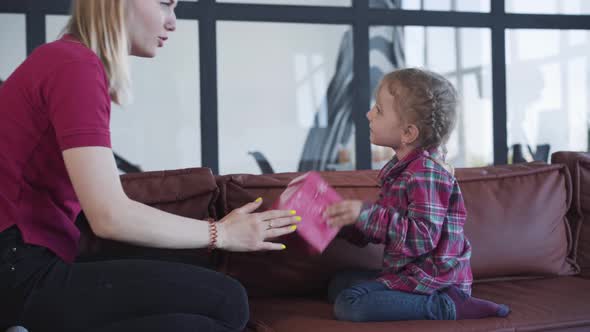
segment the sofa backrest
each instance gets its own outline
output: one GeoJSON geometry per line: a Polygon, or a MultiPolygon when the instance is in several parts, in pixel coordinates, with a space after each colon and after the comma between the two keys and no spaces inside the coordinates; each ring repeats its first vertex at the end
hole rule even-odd
{"type": "Polygon", "coordinates": [[[552,163],[561,163],[567,165],[571,174],[572,182],[572,204],[568,214],[568,218],[572,226],[572,230],[574,241],[574,248],[572,256],[580,266],[582,275],[590,277],[590,224],[590,191],[590,153],[574,152],[557,152],[552,155],[552,163]]]}
{"type": "Polygon", "coordinates": [[[567,168],[563,165],[548,165],[540,163],[457,169],[457,176],[463,193],[468,213],[465,231],[473,247],[471,263],[475,280],[494,278],[528,276],[569,275],[577,273],[578,269],[571,257],[573,245],[569,223],[565,216],[571,203],[571,185],[567,168]]]}
{"type": "MultiPolygon", "coordinates": [[[[575,265],[569,256],[572,250],[571,232],[565,216],[571,201],[570,178],[564,165],[525,164],[463,169],[457,169],[457,176],[464,194],[468,212],[468,218],[465,231],[473,246],[472,265],[475,279],[535,277],[553,275],[569,275],[577,272],[575,265]]],[[[223,253],[219,269],[241,281],[252,296],[301,295],[324,290],[331,276],[338,270],[351,268],[380,269],[383,248],[380,244],[358,249],[342,239],[336,239],[321,256],[311,257],[289,249],[289,243],[294,235],[280,240],[287,245],[287,250],[282,252],[248,253],[223,253]]],[[[268,208],[285,188],[289,181],[301,173],[287,173],[268,175],[232,175],[216,177],[220,191],[217,212],[222,215],[259,197],[264,197],[264,208],[268,208]]],[[[378,194],[377,171],[356,171],[352,172],[325,172],[320,174],[345,198],[375,200],[378,194]]]]}
{"type": "MultiPolygon", "coordinates": [[[[121,180],[125,193],[131,199],[174,214],[197,219],[217,219],[215,206],[219,193],[214,176],[209,168],[191,168],[168,171],[158,171],[127,174],[121,176],[121,180]]],[[[122,243],[100,239],[95,236],[90,229],[87,221],[82,213],[76,223],[81,232],[80,247],[80,255],[88,257],[97,256],[104,258],[112,257],[157,258],[194,263],[211,266],[214,262],[205,249],[195,250],[168,250],[139,247],[122,243]]]]}
{"type": "MultiPolygon", "coordinates": [[[[296,247],[297,240],[296,236],[287,236],[280,239],[280,243],[286,243],[288,250],[279,252],[239,253],[224,252],[221,256],[220,271],[232,276],[244,284],[250,296],[269,296],[283,294],[294,294],[313,293],[326,287],[329,277],[339,270],[345,268],[380,269],[383,250],[381,245],[370,245],[365,248],[360,249],[337,237],[321,256],[308,256],[288,248],[296,247]]],[[[284,173],[268,175],[230,175],[216,177],[220,192],[218,203],[218,214],[223,215],[261,196],[264,200],[261,210],[269,209],[291,180],[302,173],[284,173]]],[[[378,171],[354,171],[352,172],[322,172],[321,176],[345,198],[356,198],[377,199],[378,189],[376,178],[378,171]]]]}

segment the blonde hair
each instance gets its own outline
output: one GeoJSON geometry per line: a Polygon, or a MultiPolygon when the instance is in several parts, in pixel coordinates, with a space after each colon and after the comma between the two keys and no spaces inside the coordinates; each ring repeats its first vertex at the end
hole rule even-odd
{"type": "MultiPolygon", "coordinates": [[[[458,93],[452,84],[441,75],[427,70],[415,68],[408,68],[395,71],[386,75],[382,80],[382,84],[394,98],[400,112],[400,117],[405,121],[416,125],[419,130],[418,145],[423,148],[433,148],[437,147],[442,149],[443,156],[446,155],[446,144],[456,124],[458,101],[458,93]]],[[[452,173],[452,167],[440,160],[436,161],[452,173]]]]}
{"type": "Polygon", "coordinates": [[[131,97],[130,93],[129,50],[129,45],[127,31],[125,23],[126,7],[126,0],[73,0],[70,19],[63,32],[71,34],[97,54],[103,64],[109,81],[109,93],[111,98],[115,103],[120,104],[127,102],[131,97]]]}

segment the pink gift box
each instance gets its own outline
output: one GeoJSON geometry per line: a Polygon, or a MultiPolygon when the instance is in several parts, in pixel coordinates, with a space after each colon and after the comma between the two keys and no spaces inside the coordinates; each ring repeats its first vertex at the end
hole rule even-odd
{"type": "Polygon", "coordinates": [[[317,172],[308,172],[291,181],[285,190],[274,204],[272,208],[283,210],[295,210],[302,220],[297,226],[297,235],[306,242],[304,244],[309,254],[318,254],[322,253],[337,234],[340,229],[331,227],[327,223],[327,219],[322,216],[327,207],[342,200],[341,196],[326,182],[321,177],[317,172]]]}

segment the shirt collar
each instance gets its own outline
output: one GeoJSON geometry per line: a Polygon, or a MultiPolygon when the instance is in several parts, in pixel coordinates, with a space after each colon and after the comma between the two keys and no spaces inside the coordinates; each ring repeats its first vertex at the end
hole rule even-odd
{"type": "Polygon", "coordinates": [[[379,174],[379,180],[382,185],[386,179],[397,176],[403,172],[411,162],[421,157],[423,157],[435,160],[444,160],[444,155],[439,147],[434,147],[426,149],[422,148],[417,148],[411,151],[404,157],[400,160],[397,156],[394,156],[382,169],[379,174]]]}

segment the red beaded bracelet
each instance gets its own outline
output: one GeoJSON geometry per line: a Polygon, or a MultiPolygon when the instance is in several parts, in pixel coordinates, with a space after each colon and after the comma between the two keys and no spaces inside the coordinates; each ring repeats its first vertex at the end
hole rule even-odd
{"type": "Polygon", "coordinates": [[[208,251],[210,252],[217,248],[217,226],[215,222],[211,220],[209,220],[209,240],[208,251]]]}

